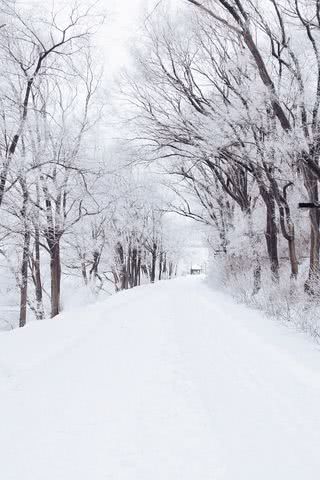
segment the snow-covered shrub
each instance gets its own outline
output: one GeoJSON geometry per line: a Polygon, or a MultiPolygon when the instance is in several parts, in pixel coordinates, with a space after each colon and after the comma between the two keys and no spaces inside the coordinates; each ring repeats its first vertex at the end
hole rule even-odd
{"type": "Polygon", "coordinates": [[[261,288],[257,294],[253,295],[253,280],[252,269],[248,260],[238,256],[225,256],[225,258],[218,257],[211,259],[208,280],[211,285],[228,293],[237,301],[245,304],[252,308],[262,311],[265,315],[306,333],[312,337],[318,342],[320,342],[320,297],[316,295],[311,297],[304,291],[304,281],[307,268],[306,263],[302,264],[300,270],[300,275],[297,280],[290,279],[290,272],[287,264],[284,261],[281,266],[281,275],[279,283],[275,284],[271,279],[268,271],[268,267],[265,263],[263,267],[261,288]]]}

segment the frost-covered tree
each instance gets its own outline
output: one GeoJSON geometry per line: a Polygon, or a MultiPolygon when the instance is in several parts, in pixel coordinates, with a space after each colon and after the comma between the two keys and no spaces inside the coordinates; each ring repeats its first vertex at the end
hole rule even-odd
{"type": "MultiPolygon", "coordinates": [[[[291,279],[297,278],[298,272],[296,210],[303,183],[310,200],[318,201],[318,122],[319,106],[318,31],[317,18],[318,6],[313,2],[283,2],[272,1],[262,5],[249,1],[198,2],[189,0],[185,13],[159,16],[153,21],[148,23],[143,43],[136,53],[136,72],[125,81],[124,93],[133,111],[132,122],[149,161],[161,161],[167,172],[184,180],[183,189],[179,188],[179,196],[184,198],[181,207],[186,214],[202,221],[204,217],[186,205],[191,191],[198,199],[198,204],[206,211],[205,220],[211,222],[220,202],[224,198],[222,209],[227,218],[229,211],[241,211],[234,218],[241,218],[246,227],[246,234],[250,240],[255,293],[259,290],[261,279],[261,252],[255,247],[262,238],[254,220],[265,216],[265,244],[273,282],[278,283],[280,276],[280,251],[286,241],[291,279]],[[314,60],[304,68],[306,53],[314,60]]],[[[310,214],[311,223],[309,275],[305,287],[311,293],[317,290],[319,273],[318,210],[312,210],[310,214]]],[[[216,223],[222,239],[226,234],[226,222],[216,223]]],[[[299,231],[299,238],[304,237],[305,231],[299,231]]]]}

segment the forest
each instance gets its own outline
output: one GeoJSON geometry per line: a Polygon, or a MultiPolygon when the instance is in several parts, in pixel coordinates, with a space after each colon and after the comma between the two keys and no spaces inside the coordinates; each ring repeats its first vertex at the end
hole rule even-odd
{"type": "Polygon", "coordinates": [[[109,144],[105,135],[107,97],[103,66],[97,45],[98,30],[103,28],[106,20],[100,5],[66,4],[54,10],[8,1],[1,1],[0,51],[2,68],[1,77],[1,168],[0,177],[2,294],[5,306],[9,296],[13,306],[20,305],[9,317],[5,308],[1,320],[3,329],[26,325],[27,317],[34,319],[57,316],[62,308],[63,290],[71,291],[86,285],[93,296],[97,296],[101,291],[109,293],[137,286],[141,281],[148,282],[175,276],[177,267],[177,250],[179,246],[166,222],[162,194],[150,175],[135,168],[132,161],[133,153],[120,145],[109,144]]]}
{"type": "Polygon", "coordinates": [[[320,3],[316,0],[183,0],[154,2],[142,19],[130,52],[130,59],[113,82],[106,81],[101,52],[101,33],[112,22],[102,2],[63,3],[55,8],[0,0],[1,103],[0,108],[0,204],[1,306],[10,299],[16,307],[11,315],[1,311],[1,327],[7,329],[25,325],[28,319],[41,319],[59,314],[70,291],[85,287],[93,296],[131,288],[140,284],[175,277],[188,234],[184,224],[193,225],[209,252],[209,278],[211,283],[232,294],[235,298],[282,320],[292,322],[315,337],[319,338],[320,248],[319,182],[320,178],[320,3]],[[301,202],[311,204],[310,208],[298,209],[301,202]]]}
{"type": "Polygon", "coordinates": [[[320,197],[320,0],[0,0],[0,479],[9,480],[318,480],[320,468],[320,197]]]}

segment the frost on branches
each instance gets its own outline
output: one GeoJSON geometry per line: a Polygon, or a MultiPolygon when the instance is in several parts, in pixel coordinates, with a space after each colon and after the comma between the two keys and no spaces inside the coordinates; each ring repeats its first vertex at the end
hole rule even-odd
{"type": "Polygon", "coordinates": [[[245,297],[256,304],[262,295],[267,304],[275,292],[281,292],[279,301],[291,305],[299,298],[299,309],[318,298],[320,292],[319,237],[319,209],[311,209],[310,214],[297,210],[299,201],[318,202],[320,137],[319,132],[320,82],[320,4],[311,0],[273,0],[265,2],[222,0],[201,2],[186,0],[174,8],[164,9],[147,22],[145,35],[136,51],[136,72],[127,75],[123,89],[132,109],[132,125],[144,147],[150,162],[160,162],[171,175],[180,182],[177,192],[177,209],[183,214],[208,225],[212,254],[229,287],[246,283],[245,297]]]}
{"type": "Polygon", "coordinates": [[[0,194],[1,266],[2,270],[0,328],[12,328],[18,324],[23,327],[29,318],[41,319],[48,316],[54,317],[70,302],[76,291],[82,291],[82,296],[95,297],[100,291],[108,293],[176,275],[178,253],[168,231],[161,189],[152,179],[136,180],[136,174],[129,165],[130,150],[117,144],[112,150],[101,133],[106,131],[106,104],[110,101],[105,92],[106,81],[99,52],[95,47],[99,30],[105,22],[99,3],[76,2],[52,9],[50,5],[33,6],[8,0],[1,2],[0,15],[1,100],[0,107],[0,194]],[[158,195],[156,202],[150,200],[158,195]]]}

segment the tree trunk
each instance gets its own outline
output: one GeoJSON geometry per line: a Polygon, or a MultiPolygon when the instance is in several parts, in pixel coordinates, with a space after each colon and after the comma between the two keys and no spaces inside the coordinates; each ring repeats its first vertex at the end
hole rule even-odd
{"type": "Polygon", "coordinates": [[[118,241],[117,248],[117,252],[119,261],[120,279],[120,290],[124,290],[128,288],[128,280],[127,275],[126,262],[124,254],[124,250],[122,244],[118,241]]]}
{"type": "Polygon", "coordinates": [[[61,274],[60,246],[60,240],[56,239],[51,249],[50,253],[51,257],[50,261],[51,281],[51,317],[54,317],[60,313],[60,296],[61,274]]]}
{"type": "Polygon", "coordinates": [[[288,244],[289,258],[291,269],[291,279],[297,279],[298,273],[298,262],[296,253],[295,238],[295,233],[294,226],[291,220],[290,210],[288,205],[279,205],[280,220],[280,224],[283,237],[287,240],[288,244]]]}
{"type": "Polygon", "coordinates": [[[138,274],[137,255],[137,249],[135,246],[132,250],[131,266],[132,282],[134,287],[138,285],[138,274]]]}
{"type": "Polygon", "coordinates": [[[174,266],[173,267],[173,262],[170,261],[169,264],[169,271],[168,269],[169,279],[171,279],[172,278],[174,266]]]}
{"type": "Polygon", "coordinates": [[[152,260],[150,274],[150,279],[151,283],[154,283],[156,278],[156,269],[157,251],[157,244],[153,242],[153,246],[151,254],[152,256],[152,260]]]}
{"type": "Polygon", "coordinates": [[[41,275],[40,258],[40,235],[39,228],[37,225],[35,228],[35,259],[33,267],[34,269],[34,276],[35,290],[37,306],[37,316],[40,320],[44,318],[43,299],[43,295],[41,275]]]}
{"type": "Polygon", "coordinates": [[[85,286],[89,285],[88,284],[88,280],[86,264],[85,255],[84,253],[82,256],[81,254],[81,270],[82,276],[85,286]]]}
{"type": "Polygon", "coordinates": [[[92,266],[89,273],[90,273],[90,276],[91,280],[97,281],[96,280],[98,276],[98,270],[100,259],[100,254],[98,250],[95,250],[93,253],[93,259],[92,266]]]}
{"type": "Polygon", "coordinates": [[[274,282],[279,282],[279,270],[278,247],[278,235],[276,221],[276,216],[275,201],[274,197],[270,191],[260,182],[259,189],[260,193],[263,200],[265,204],[267,212],[266,226],[265,239],[266,237],[267,250],[270,262],[271,276],[274,282]]]}
{"type": "Polygon", "coordinates": [[[30,231],[29,226],[25,223],[24,238],[23,253],[22,257],[21,276],[20,299],[20,310],[19,327],[25,326],[27,317],[27,311],[28,289],[28,267],[29,263],[30,241],[30,231]]]}
{"type": "Polygon", "coordinates": [[[137,285],[140,285],[141,283],[141,251],[138,252],[137,269],[137,285]]]}
{"type": "Polygon", "coordinates": [[[116,293],[119,292],[119,285],[118,287],[119,282],[119,278],[118,274],[115,269],[112,269],[112,272],[114,280],[115,291],[116,293]]]}
{"type": "MultiPolygon", "coordinates": [[[[40,217],[38,209],[36,216],[34,220],[34,232],[35,238],[34,247],[35,253],[34,258],[32,255],[32,276],[34,284],[35,289],[36,303],[36,313],[37,319],[41,320],[44,318],[43,295],[41,272],[40,247],[40,217]]],[[[40,205],[40,198],[39,185],[36,181],[36,192],[37,204],[40,205]]]]}
{"type": "Polygon", "coordinates": [[[167,255],[168,254],[164,253],[163,264],[163,273],[165,276],[166,278],[167,270],[167,255]]]}
{"type": "MultiPolygon", "coordinates": [[[[311,229],[310,238],[310,251],[309,272],[308,277],[305,283],[305,292],[312,294],[318,292],[319,288],[320,271],[319,264],[319,259],[320,237],[319,231],[320,221],[319,210],[316,208],[310,210],[310,214],[309,212],[311,229]]],[[[318,187],[318,181],[309,169],[305,166],[304,170],[305,186],[308,193],[310,202],[315,203],[319,202],[318,187]]]]}
{"type": "MultiPolygon", "coordinates": [[[[283,193],[281,194],[277,181],[273,175],[269,175],[270,184],[273,191],[274,197],[278,205],[279,211],[280,226],[283,237],[287,240],[288,244],[289,258],[291,269],[291,279],[297,279],[298,273],[298,263],[296,254],[295,241],[295,233],[294,224],[292,220],[291,215],[290,208],[287,199],[287,189],[293,185],[292,182],[288,182],[283,188],[283,193]]],[[[267,174],[270,173],[270,168],[266,165],[265,170],[267,174]]]]}
{"type": "Polygon", "coordinates": [[[126,269],[126,289],[134,287],[133,286],[132,278],[131,265],[131,247],[129,247],[127,256],[126,269]]]}
{"type": "Polygon", "coordinates": [[[261,287],[261,267],[260,263],[256,263],[253,270],[253,281],[254,279],[253,286],[252,294],[253,296],[255,295],[260,291],[261,287]]]}
{"type": "Polygon", "coordinates": [[[305,283],[305,291],[312,294],[316,293],[319,287],[318,285],[319,281],[319,248],[320,244],[319,231],[319,213],[316,209],[312,209],[310,212],[311,229],[310,238],[310,253],[309,272],[307,281],[305,283]]]}
{"type": "Polygon", "coordinates": [[[20,306],[19,327],[25,326],[27,318],[27,311],[28,289],[28,273],[30,250],[30,226],[27,217],[27,210],[29,198],[29,195],[26,183],[24,179],[20,177],[20,183],[23,195],[23,203],[21,211],[21,215],[23,223],[23,250],[22,255],[21,274],[20,297],[20,306]]]}
{"type": "Polygon", "coordinates": [[[163,268],[163,253],[161,252],[159,256],[159,269],[158,276],[159,282],[162,278],[163,268]]]}
{"type": "Polygon", "coordinates": [[[252,213],[250,209],[246,212],[246,216],[248,227],[248,231],[250,247],[253,255],[253,288],[252,295],[256,295],[260,291],[261,287],[261,271],[262,271],[260,262],[259,253],[257,249],[257,245],[258,241],[257,235],[255,235],[253,224],[252,213]]]}
{"type": "Polygon", "coordinates": [[[298,276],[298,262],[296,254],[295,242],[295,238],[288,240],[289,257],[291,268],[291,279],[296,280],[298,276]]]}
{"type": "Polygon", "coordinates": [[[279,270],[278,247],[277,243],[278,239],[277,226],[275,220],[275,204],[273,199],[270,199],[267,205],[267,217],[266,234],[265,232],[268,254],[269,256],[272,279],[275,283],[279,281],[279,270]]]}
{"type": "Polygon", "coordinates": [[[127,288],[133,288],[134,284],[134,264],[133,253],[133,249],[129,245],[128,251],[126,268],[127,274],[127,280],[128,284],[127,288]]]}

